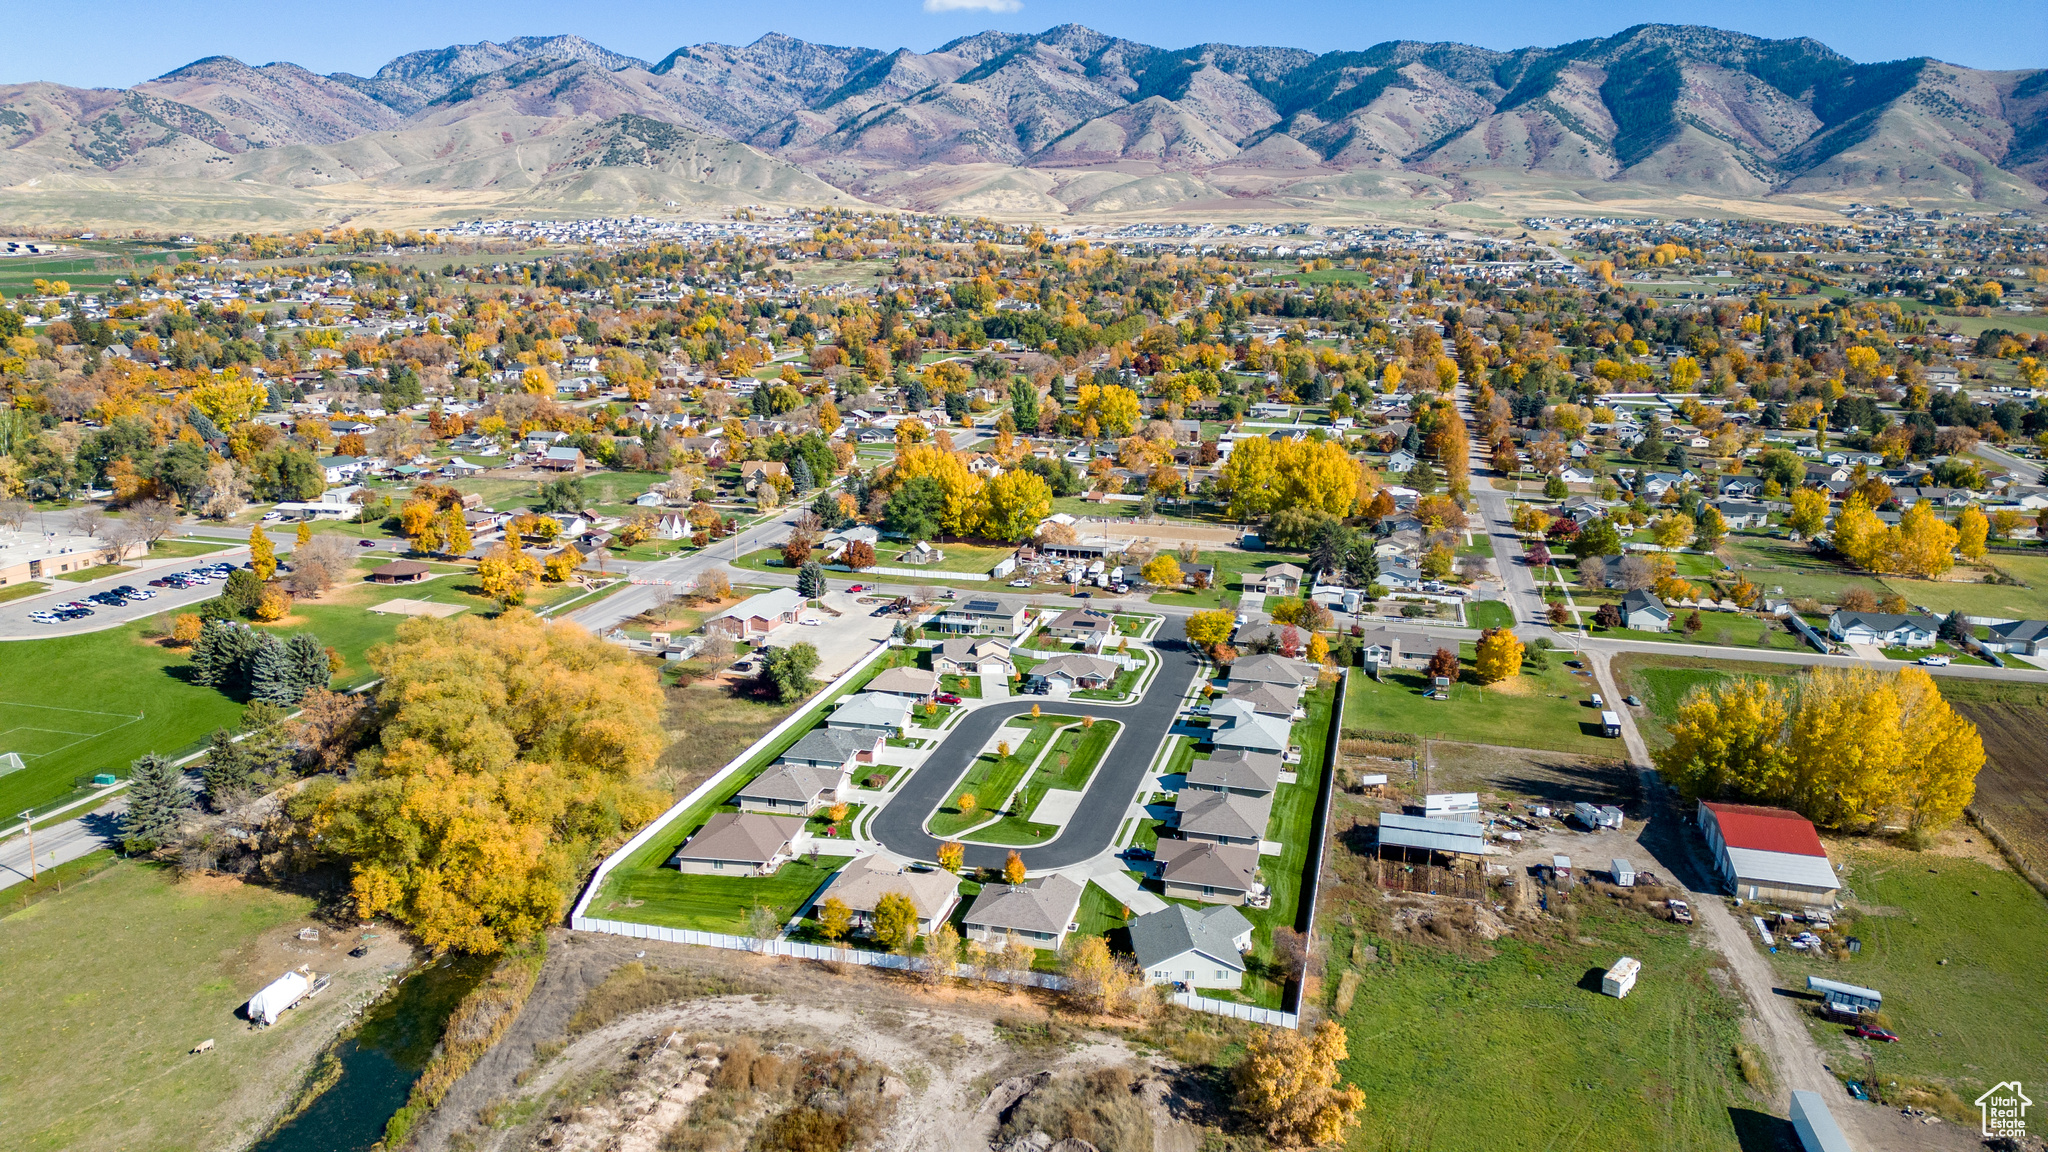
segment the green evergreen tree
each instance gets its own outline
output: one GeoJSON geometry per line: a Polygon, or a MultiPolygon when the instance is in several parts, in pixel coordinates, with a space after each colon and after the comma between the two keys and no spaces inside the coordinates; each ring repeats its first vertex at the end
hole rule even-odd
{"type": "Polygon", "coordinates": [[[794,492],[799,495],[809,492],[817,486],[815,477],[809,463],[801,457],[794,457],[790,463],[789,472],[794,488],[794,492]]]}
{"type": "Polygon", "coordinates": [[[150,852],[167,844],[180,823],[193,806],[193,795],[184,783],[183,773],[161,755],[150,753],[134,761],[131,766],[128,806],[122,825],[124,848],[131,853],[150,852]]]}
{"type": "Polygon", "coordinates": [[[252,767],[249,755],[227,728],[216,729],[211,738],[207,754],[201,765],[201,773],[208,796],[216,808],[224,807],[226,798],[248,787],[252,767]]]}
{"type": "Polygon", "coordinates": [[[297,686],[295,672],[285,644],[272,634],[265,633],[257,637],[248,664],[248,688],[251,699],[281,705],[294,704],[303,693],[297,686]]]}
{"type": "Polygon", "coordinates": [[[325,648],[316,636],[309,633],[301,633],[292,637],[285,645],[294,692],[292,703],[297,704],[311,689],[328,687],[330,679],[329,661],[325,648]]]}
{"type": "Polygon", "coordinates": [[[262,599],[264,592],[263,583],[252,570],[238,569],[230,575],[220,596],[239,613],[246,614],[252,612],[262,599]]]}
{"type": "Polygon", "coordinates": [[[816,560],[806,562],[800,569],[798,576],[798,590],[800,595],[808,599],[822,597],[827,588],[824,569],[816,560]]]}

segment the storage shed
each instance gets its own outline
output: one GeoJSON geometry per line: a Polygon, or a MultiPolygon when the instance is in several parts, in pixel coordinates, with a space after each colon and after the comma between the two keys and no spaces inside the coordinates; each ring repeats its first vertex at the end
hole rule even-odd
{"type": "Polygon", "coordinates": [[[1851,1152],[1851,1146],[1820,1095],[1807,1090],[1794,1090],[1791,1095],[1790,1120],[1804,1152],[1851,1152]]]}
{"type": "Polygon", "coordinates": [[[1739,898],[1805,905],[1832,905],[1840,886],[1823,847],[1811,823],[1792,811],[1774,808],[1700,802],[1697,820],[1721,878],[1739,898]]]}
{"type": "Polygon", "coordinates": [[[267,1026],[275,1023],[279,1014],[290,1008],[307,995],[312,983],[310,970],[302,967],[285,974],[252,997],[247,1003],[247,1016],[252,1021],[257,1021],[267,1026]]]}
{"type": "Polygon", "coordinates": [[[1615,858],[1611,861],[1610,872],[1613,883],[1618,886],[1629,887],[1633,886],[1635,882],[1635,871],[1631,863],[1624,858],[1615,858]]]}
{"type": "Polygon", "coordinates": [[[1634,958],[1625,956],[1618,959],[1614,965],[1607,970],[1602,980],[1602,993],[1616,998],[1624,998],[1634,986],[1640,971],[1640,962],[1634,958]]]}

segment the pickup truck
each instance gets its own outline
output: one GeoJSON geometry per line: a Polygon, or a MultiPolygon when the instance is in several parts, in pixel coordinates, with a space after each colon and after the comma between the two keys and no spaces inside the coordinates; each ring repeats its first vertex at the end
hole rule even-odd
{"type": "Polygon", "coordinates": [[[1686,924],[1693,924],[1693,916],[1687,902],[1682,900],[1673,899],[1666,902],[1675,922],[1686,924]]]}

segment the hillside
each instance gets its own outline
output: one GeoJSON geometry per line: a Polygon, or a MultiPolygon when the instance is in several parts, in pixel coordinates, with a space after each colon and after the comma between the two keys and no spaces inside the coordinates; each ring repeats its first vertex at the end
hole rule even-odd
{"type": "Polygon", "coordinates": [[[1457,44],[1397,42],[1337,53],[1208,44],[1169,51],[1068,24],[1036,35],[984,32],[924,53],[819,45],[775,34],[745,46],[691,45],[651,64],[566,35],[407,53],[365,78],[211,56],[123,92],[31,83],[0,87],[0,182],[24,219],[63,209],[46,190],[147,184],[155,193],[227,204],[256,190],[283,216],[316,189],[326,201],[445,190],[471,205],[502,199],[535,210],[580,208],[596,188],[623,210],[654,203],[819,202],[850,195],[892,206],[1037,213],[1134,213],[1208,204],[1346,212],[1366,205],[1541,198],[1591,204],[1621,199],[1754,206],[1900,197],[2020,207],[2048,197],[2048,71],[1985,72],[1927,59],[1859,65],[1815,40],[1768,40],[1703,27],[1643,25],[1606,38],[1501,53],[1457,44]]]}

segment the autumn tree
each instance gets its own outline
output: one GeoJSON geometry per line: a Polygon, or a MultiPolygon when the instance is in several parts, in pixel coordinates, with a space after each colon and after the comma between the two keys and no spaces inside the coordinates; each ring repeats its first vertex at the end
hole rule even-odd
{"type": "Polygon", "coordinates": [[[446,554],[456,557],[466,556],[475,545],[463,509],[457,504],[443,510],[440,522],[440,530],[442,549],[446,554]]]}
{"type": "Polygon", "coordinates": [[[249,543],[252,569],[259,580],[267,582],[275,575],[277,564],[275,548],[264,529],[264,525],[260,522],[251,528],[249,543]]]}
{"type": "Polygon", "coordinates": [[[1184,622],[1184,633],[1189,641],[1208,651],[1227,641],[1235,629],[1235,618],[1231,612],[1218,610],[1192,613],[1184,622]]]}
{"type": "Polygon", "coordinates": [[[918,934],[918,917],[915,905],[911,897],[901,892],[885,892],[879,899],[870,924],[869,935],[878,944],[891,951],[906,951],[916,939],[918,934]]]}
{"type": "Polygon", "coordinates": [[[1254,1032],[1246,1052],[1232,1074],[1237,1108],[1278,1147],[1314,1147],[1338,1141],[1364,1104],[1363,1093],[1355,1087],[1338,1087],[1338,1064],[1349,1055],[1344,1029],[1334,1021],[1324,1020],[1310,1037],[1291,1029],[1263,1028],[1254,1032]]]}
{"type": "Polygon", "coordinates": [[[1011,848],[1002,867],[1002,874],[1005,881],[1012,885],[1021,885],[1025,881],[1027,870],[1019,852],[1011,848]]]}
{"type": "Polygon", "coordinates": [[[1177,588],[1182,582],[1182,572],[1177,559],[1171,553],[1161,552],[1141,568],[1141,576],[1147,583],[1160,588],[1177,588]]]}
{"type": "Polygon", "coordinates": [[[972,792],[960,794],[955,802],[955,806],[963,816],[970,816],[978,809],[978,797],[972,792]]]}
{"type": "Polygon", "coordinates": [[[1799,537],[1810,540],[1817,536],[1825,529],[1828,510],[1828,499],[1821,491],[1803,487],[1794,490],[1791,495],[1789,512],[1786,518],[1786,526],[1799,537]]]}
{"type": "Polygon", "coordinates": [[[937,860],[943,870],[957,874],[961,869],[964,853],[964,846],[957,842],[942,842],[937,851],[937,860]]]}
{"type": "Polygon", "coordinates": [[[1427,672],[1432,679],[1443,679],[1453,682],[1457,680],[1459,673],[1459,658],[1454,650],[1447,648],[1439,648],[1428,663],[1427,672]]]}
{"type": "Polygon", "coordinates": [[[657,815],[669,797],[650,777],[664,737],[656,674],[628,654],[576,628],[512,610],[498,617],[411,618],[400,624],[395,641],[371,649],[371,662],[380,677],[377,743],[359,755],[347,780],[320,798],[311,830],[315,842],[350,866],[355,912],[364,917],[387,914],[407,924],[427,947],[493,954],[559,920],[570,891],[595,851],[657,815]]]}
{"type": "Polygon", "coordinates": [[[826,897],[819,906],[817,915],[821,933],[827,940],[837,943],[846,937],[851,927],[851,910],[837,895],[826,897]]]}
{"type": "Polygon", "coordinates": [[[922,978],[933,984],[942,985],[953,979],[961,950],[961,936],[949,920],[941,920],[925,938],[925,950],[926,965],[921,971],[922,978]]]}
{"type": "Polygon", "coordinates": [[[1474,676],[1480,684],[1490,684],[1509,679],[1519,674],[1523,658],[1523,644],[1510,629],[1495,628],[1484,631],[1476,646],[1474,676]]]}
{"type": "Polygon", "coordinates": [[[437,551],[441,541],[439,509],[434,502],[416,499],[407,503],[400,511],[400,531],[411,543],[415,550],[423,553],[437,551]]]}
{"type": "Polygon", "coordinates": [[[505,542],[495,545],[479,562],[477,572],[480,584],[485,594],[506,607],[522,603],[528,590],[541,574],[541,562],[522,549],[505,542]]]}
{"type": "Polygon", "coordinates": [[[992,539],[1013,543],[1027,540],[1035,529],[1051,512],[1052,493],[1045,479],[1034,471],[1020,468],[1003,472],[989,480],[980,488],[981,507],[976,515],[982,534],[992,539]]]}
{"type": "Polygon", "coordinates": [[[1989,522],[1980,508],[1974,503],[1963,509],[1957,518],[1955,525],[1957,536],[1956,550],[1965,559],[1974,563],[1982,562],[1987,554],[1987,539],[1989,532],[1989,522]]]}

